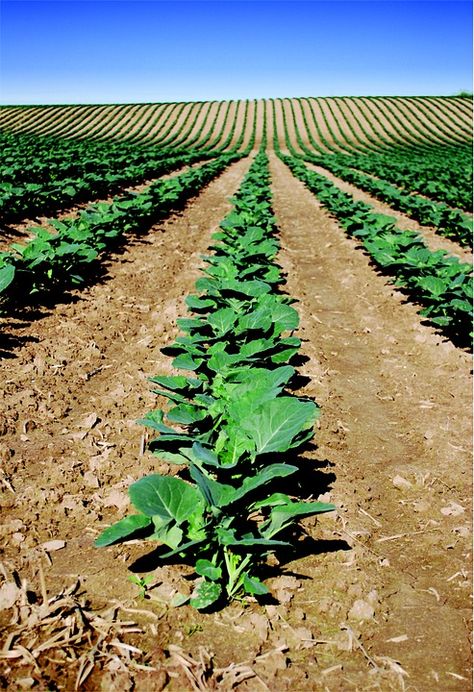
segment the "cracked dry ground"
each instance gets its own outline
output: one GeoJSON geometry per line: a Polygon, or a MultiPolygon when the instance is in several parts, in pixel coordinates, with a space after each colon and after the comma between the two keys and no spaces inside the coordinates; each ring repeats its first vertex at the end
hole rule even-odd
{"type": "Polygon", "coordinates": [[[154,227],[146,237],[135,239],[108,264],[106,279],[30,320],[4,319],[4,333],[13,339],[1,366],[3,392],[2,416],[1,527],[3,585],[0,592],[2,644],[11,654],[0,659],[0,684],[8,688],[73,689],[78,679],[82,690],[240,689],[255,690],[465,690],[470,688],[469,605],[470,544],[469,357],[422,323],[413,306],[372,268],[367,257],[273,154],[271,158],[275,212],[281,232],[280,262],[287,273],[287,291],[298,299],[305,363],[299,371],[309,379],[300,393],[314,397],[322,408],[314,449],[307,452],[306,491],[336,504],[339,512],[304,521],[308,536],[291,555],[282,555],[267,581],[278,601],[271,605],[235,603],[218,614],[203,615],[186,606],[173,610],[167,603],[174,589],[186,590],[189,568],[175,563],[157,567],[145,558],[151,547],[138,542],[103,550],[94,549],[93,540],[102,526],[124,515],[128,506],[126,490],[130,482],[154,470],[165,472],[170,468],[143,452],[143,429],[134,421],[157,404],[145,378],[171,370],[169,360],[159,350],[176,336],[175,318],[184,314],[184,297],[191,292],[212,233],[230,208],[229,200],[251,162],[235,164],[176,215],[154,227]],[[153,575],[144,599],[129,578],[132,568],[137,576],[153,575]]]}

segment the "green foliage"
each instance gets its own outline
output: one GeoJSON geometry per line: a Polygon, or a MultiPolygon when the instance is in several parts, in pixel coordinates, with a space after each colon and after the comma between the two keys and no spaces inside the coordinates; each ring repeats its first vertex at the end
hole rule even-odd
{"type": "Polygon", "coordinates": [[[466,246],[472,246],[472,219],[458,209],[453,209],[445,203],[431,200],[413,193],[413,189],[445,200],[450,204],[468,209],[472,209],[472,164],[460,162],[448,169],[449,183],[446,172],[442,177],[438,171],[431,170],[422,176],[418,166],[413,163],[410,168],[397,168],[395,164],[387,164],[388,157],[374,156],[333,156],[305,157],[305,159],[323,166],[342,179],[355,185],[410,216],[423,224],[435,227],[441,234],[454,239],[466,246]],[[387,177],[397,183],[398,188],[383,179],[387,177]],[[372,175],[367,175],[354,168],[360,168],[372,175]],[[463,180],[470,183],[462,187],[463,180]]]}
{"type": "Polygon", "coordinates": [[[375,263],[389,273],[395,276],[397,285],[404,287],[423,307],[421,314],[426,317],[435,325],[446,330],[452,338],[464,345],[470,342],[472,326],[472,268],[441,250],[434,252],[430,251],[417,233],[398,230],[392,217],[376,214],[370,206],[362,202],[355,202],[350,195],[341,191],[325,177],[307,169],[298,159],[282,155],[283,160],[291,169],[335,216],[348,233],[359,239],[375,263]]]}
{"type": "MultiPolygon", "coordinates": [[[[291,333],[299,324],[291,299],[277,290],[282,278],[274,259],[278,250],[271,207],[266,156],[259,153],[234,200],[234,210],[223,220],[204,273],[195,286],[203,294],[186,300],[195,317],[179,320],[183,334],[163,351],[175,357],[173,364],[191,374],[150,378],[160,389],[155,391],[169,400],[168,411],[152,411],[140,421],[158,433],[149,448],[161,459],[180,465],[177,477],[150,475],[131,485],[129,493],[132,504],[142,519],[148,538],[171,548],[162,557],[177,555],[193,562],[198,579],[189,603],[203,610],[232,598],[264,596],[269,591],[258,577],[258,569],[269,553],[282,546],[291,545],[291,532],[300,517],[334,510],[331,504],[297,499],[279,491],[281,480],[297,474],[298,467],[287,462],[285,454],[298,448],[311,437],[319,408],[311,401],[291,396],[284,391],[296,371],[288,363],[301,344],[291,333]]],[[[123,519],[103,532],[95,544],[101,546],[136,535],[133,529],[125,536],[123,519]]]]}
{"type": "Polygon", "coordinates": [[[86,275],[107,251],[122,241],[125,234],[147,228],[155,221],[165,215],[195,194],[208,182],[224,170],[237,157],[225,155],[199,167],[190,169],[176,177],[154,183],[139,194],[131,194],[116,198],[110,203],[98,203],[89,207],[74,218],[50,222],[55,230],[33,229],[36,236],[25,245],[13,244],[11,251],[0,253],[0,299],[4,302],[11,298],[17,299],[39,292],[43,293],[80,284],[86,275]]]}

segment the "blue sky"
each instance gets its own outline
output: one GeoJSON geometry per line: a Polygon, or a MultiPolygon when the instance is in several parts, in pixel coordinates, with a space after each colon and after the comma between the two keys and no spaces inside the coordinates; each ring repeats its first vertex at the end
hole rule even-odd
{"type": "Polygon", "coordinates": [[[197,100],[320,95],[449,94],[472,89],[472,3],[462,0],[238,0],[173,0],[166,2],[159,0],[0,0],[0,103],[100,103],[197,100]]]}

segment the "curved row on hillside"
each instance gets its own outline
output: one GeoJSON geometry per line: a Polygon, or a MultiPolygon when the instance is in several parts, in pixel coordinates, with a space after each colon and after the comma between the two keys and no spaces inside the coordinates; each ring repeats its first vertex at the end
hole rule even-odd
{"type": "MultiPolygon", "coordinates": [[[[209,146],[221,147],[228,139],[227,148],[231,149],[243,134],[242,148],[246,148],[256,121],[259,131],[266,117],[271,117],[274,103],[281,147],[285,145],[284,129],[279,125],[286,116],[291,143],[298,148],[298,134],[304,145],[318,153],[338,152],[343,153],[380,151],[401,147],[416,148],[463,145],[472,141],[472,100],[464,97],[312,97],[306,98],[175,103],[104,105],[0,106],[0,129],[11,132],[84,139],[111,139],[163,147],[183,148],[209,146]]],[[[261,138],[257,135],[255,145],[259,146],[261,138]]]]}

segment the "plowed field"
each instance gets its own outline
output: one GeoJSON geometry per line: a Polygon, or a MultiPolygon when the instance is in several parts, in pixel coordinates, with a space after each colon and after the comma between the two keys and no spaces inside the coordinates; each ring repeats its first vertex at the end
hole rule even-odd
{"type": "MultiPolygon", "coordinates": [[[[274,597],[265,602],[237,601],[215,613],[201,613],[188,606],[173,608],[169,603],[176,590],[185,590],[193,569],[173,560],[157,564],[151,547],[139,539],[99,551],[92,543],[102,529],[128,511],[127,486],[149,472],[170,473],[173,467],[146,452],[147,434],[135,421],[157,405],[147,377],[172,373],[171,359],[160,352],[179,334],[175,319],[186,316],[185,297],[192,292],[207,250],[256,152],[234,163],[182,208],[141,235],[131,235],[123,249],[110,254],[98,279],[54,302],[16,309],[1,318],[0,503],[1,508],[0,617],[0,684],[4,689],[181,691],[186,690],[414,690],[464,691],[471,688],[470,618],[471,532],[471,356],[422,319],[416,306],[378,270],[356,240],[352,239],[273,152],[271,122],[268,131],[273,207],[282,242],[278,260],[286,274],[286,289],[295,299],[300,318],[300,395],[314,398],[322,409],[312,446],[305,453],[308,495],[336,504],[337,511],[302,521],[307,536],[269,563],[266,581],[274,597]]],[[[471,252],[398,214],[398,227],[420,230],[431,249],[443,248],[469,262],[471,252]]],[[[334,99],[321,105],[327,112],[324,126],[335,144],[334,118],[349,106],[334,99]]],[[[326,175],[385,214],[391,209],[320,169],[326,175]]],[[[130,114],[129,132],[135,134],[149,122],[143,106],[130,114]]],[[[247,124],[257,108],[256,149],[261,144],[264,101],[250,106],[247,124]]],[[[223,142],[231,130],[215,106],[209,108],[223,142]]],[[[228,110],[238,123],[233,142],[243,127],[242,102],[228,110]]],[[[386,136],[397,138],[387,106],[379,109],[387,123],[386,136]]],[[[282,148],[283,105],[275,118],[282,148]]],[[[368,100],[358,99],[357,107],[370,119],[368,100]]],[[[370,140],[369,131],[358,118],[359,136],[370,140]]],[[[310,107],[298,103],[297,124],[310,107]]],[[[460,109],[455,132],[467,118],[460,109]]],[[[422,108],[416,102],[401,105],[399,109],[422,108]]],[[[406,127],[406,138],[414,138],[416,131],[406,127]]]]}

